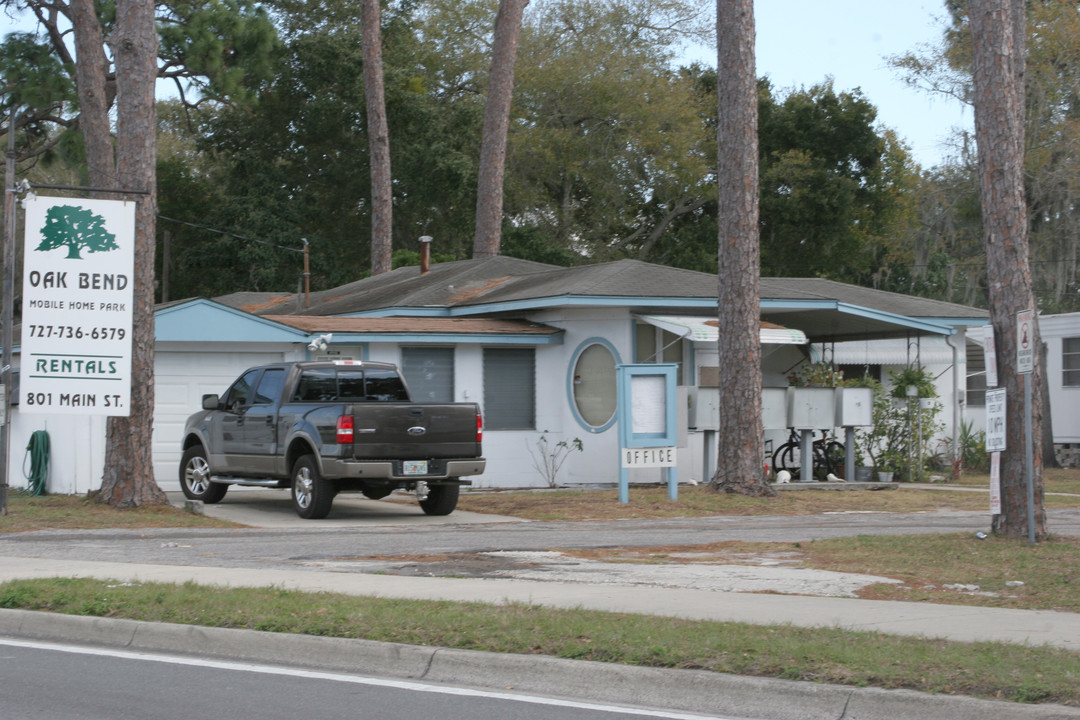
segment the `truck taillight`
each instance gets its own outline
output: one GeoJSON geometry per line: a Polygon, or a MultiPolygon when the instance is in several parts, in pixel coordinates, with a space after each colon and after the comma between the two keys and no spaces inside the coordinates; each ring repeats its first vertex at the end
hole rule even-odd
{"type": "Polygon", "coordinates": [[[338,444],[352,444],[354,437],[354,417],[350,415],[341,415],[337,421],[337,431],[336,435],[338,444]]]}
{"type": "Polygon", "coordinates": [[[477,413],[476,418],[476,441],[478,444],[482,442],[483,428],[483,424],[482,415],[479,413],[477,413]]]}

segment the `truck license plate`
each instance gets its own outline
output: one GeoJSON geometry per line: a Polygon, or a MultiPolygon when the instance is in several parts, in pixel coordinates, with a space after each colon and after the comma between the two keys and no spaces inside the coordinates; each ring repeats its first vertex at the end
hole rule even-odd
{"type": "Polygon", "coordinates": [[[404,461],[403,466],[403,471],[405,475],[423,475],[428,473],[428,461],[404,461]]]}

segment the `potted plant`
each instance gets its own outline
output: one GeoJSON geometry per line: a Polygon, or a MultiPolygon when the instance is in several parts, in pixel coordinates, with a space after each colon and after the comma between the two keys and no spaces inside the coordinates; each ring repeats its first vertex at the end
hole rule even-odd
{"type": "Polygon", "coordinates": [[[906,368],[892,373],[893,389],[889,392],[884,392],[880,383],[874,382],[878,390],[874,394],[872,427],[856,431],[857,443],[864,449],[878,472],[891,472],[896,477],[909,476],[913,479],[922,479],[924,472],[921,459],[926,455],[926,447],[918,447],[917,434],[913,429],[917,424],[921,427],[922,444],[926,445],[941,429],[937,418],[942,406],[936,402],[927,408],[922,408],[916,400],[921,393],[932,399],[936,396],[931,375],[921,368],[906,368]],[[906,387],[917,387],[917,393],[909,400],[906,387]]]}

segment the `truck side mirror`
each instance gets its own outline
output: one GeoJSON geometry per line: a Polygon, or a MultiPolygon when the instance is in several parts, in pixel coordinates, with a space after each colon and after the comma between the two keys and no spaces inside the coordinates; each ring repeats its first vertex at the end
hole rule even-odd
{"type": "Polygon", "coordinates": [[[220,401],[218,394],[206,394],[202,396],[202,406],[204,410],[215,410],[219,409],[220,401]]]}

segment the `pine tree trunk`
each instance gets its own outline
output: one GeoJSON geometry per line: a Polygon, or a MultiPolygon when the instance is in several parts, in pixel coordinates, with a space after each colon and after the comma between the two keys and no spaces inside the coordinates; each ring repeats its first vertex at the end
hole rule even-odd
{"type": "Polygon", "coordinates": [[[720,424],[718,434],[718,466],[711,482],[720,491],[760,496],[775,494],[763,473],[762,391],[760,341],[760,259],[758,198],[757,84],[754,50],[755,32],[752,0],[717,0],[718,67],[718,296],[719,310],[720,424]]]}
{"type": "Polygon", "coordinates": [[[133,288],[133,313],[132,382],[130,416],[108,418],[104,477],[99,498],[103,502],[120,507],[168,503],[167,498],[154,480],[151,448],[154,404],[154,295],[156,184],[156,129],[155,87],[158,42],[153,0],[118,0],[116,9],[118,22],[112,44],[117,76],[117,107],[118,181],[121,188],[148,193],[130,198],[137,201],[135,227],[135,254],[133,288]]]}
{"type": "Polygon", "coordinates": [[[365,88],[370,156],[370,176],[372,203],[371,274],[375,275],[392,270],[392,185],[388,125],[385,103],[381,49],[380,7],[379,0],[361,0],[362,39],[364,65],[363,69],[365,88]]]}
{"type": "MultiPolygon", "coordinates": [[[[992,531],[1012,537],[1028,536],[1028,506],[1026,484],[1024,378],[1016,372],[1017,312],[1035,309],[1029,262],[1027,217],[1023,180],[1024,140],[1024,91],[1025,39],[1024,0],[970,0],[969,13],[973,43],[975,129],[978,154],[984,239],[986,249],[989,303],[997,350],[999,380],[1006,391],[1006,449],[1001,458],[1001,483],[1002,513],[993,517],[992,531]]],[[[1041,374],[1039,359],[1041,344],[1036,321],[1029,341],[1035,355],[1032,388],[1033,463],[1035,538],[1045,538],[1041,453],[1041,374]]]]}
{"type": "Polygon", "coordinates": [[[114,151],[108,114],[111,102],[106,79],[108,62],[103,51],[102,29],[96,14],[93,0],[70,0],[70,10],[76,49],[76,78],[79,103],[79,127],[82,132],[87,161],[90,187],[106,188],[114,186],[116,175],[114,151]]]}
{"type": "Polygon", "coordinates": [[[503,211],[503,187],[510,111],[514,85],[514,75],[518,43],[524,10],[530,0],[500,0],[494,31],[494,42],[486,108],[482,132],[481,156],[478,171],[477,205],[473,258],[492,257],[499,254],[501,242],[501,227],[503,211]]]}

